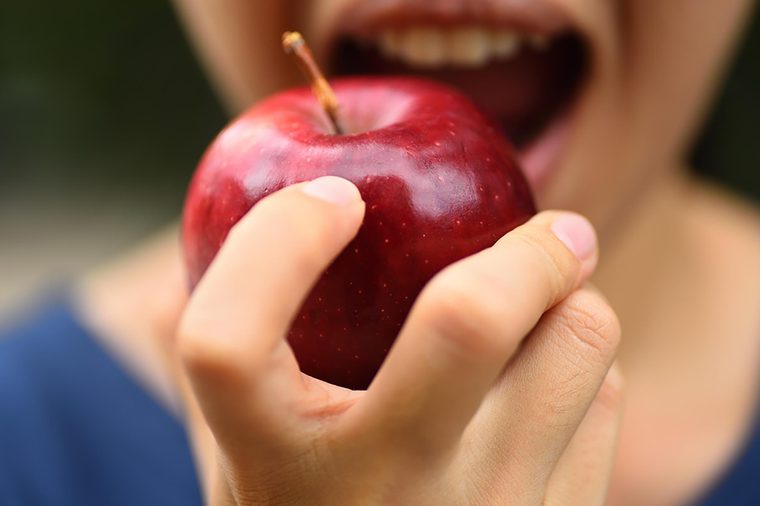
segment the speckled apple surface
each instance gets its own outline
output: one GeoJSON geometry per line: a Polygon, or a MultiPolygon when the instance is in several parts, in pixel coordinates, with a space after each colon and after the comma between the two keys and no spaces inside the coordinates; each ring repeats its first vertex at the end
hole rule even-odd
{"type": "Polygon", "coordinates": [[[511,229],[526,221],[535,211],[530,190],[503,135],[460,93],[431,81],[401,78],[344,78],[331,83],[340,103],[339,117],[346,135],[334,135],[329,120],[307,87],[280,93],[249,109],[220,133],[201,160],[190,186],[183,217],[183,247],[191,285],[196,284],[217,253],[231,227],[261,198],[286,186],[325,175],[343,176],[357,185],[366,203],[366,216],[358,234],[318,281],[293,322],[287,338],[304,373],[350,389],[367,388],[393,343],[417,295],[432,276],[448,264],[486,248],[511,229]]]}

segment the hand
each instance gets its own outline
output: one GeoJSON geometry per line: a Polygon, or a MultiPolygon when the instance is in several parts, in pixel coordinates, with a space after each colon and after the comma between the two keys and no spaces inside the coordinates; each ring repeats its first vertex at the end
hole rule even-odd
{"type": "Polygon", "coordinates": [[[263,200],[232,230],[221,251],[192,296],[181,321],[176,346],[186,373],[185,393],[190,423],[209,504],[430,504],[587,505],[603,503],[614,451],[620,410],[620,379],[612,365],[620,333],[615,315],[600,295],[580,287],[594,269],[597,255],[594,232],[582,217],[565,212],[544,212],[502,238],[495,246],[447,267],[425,287],[376,379],[366,392],[349,391],[302,375],[284,338],[290,322],[313,283],[359,229],[365,208],[355,187],[342,179],[330,177],[289,187],[263,200]]]}

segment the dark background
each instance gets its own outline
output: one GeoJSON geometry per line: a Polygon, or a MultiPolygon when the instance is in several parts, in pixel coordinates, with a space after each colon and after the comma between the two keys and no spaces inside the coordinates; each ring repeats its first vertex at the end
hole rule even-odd
{"type": "Polygon", "coordinates": [[[36,3],[10,0],[0,7],[0,198],[28,183],[70,191],[91,191],[148,192],[161,195],[176,213],[188,177],[204,146],[224,123],[224,116],[191,53],[168,1],[134,0],[127,2],[104,2],[100,0],[82,0],[36,3]]]}
{"type": "MultiPolygon", "coordinates": [[[[90,0],[51,2],[4,0],[0,4],[0,280],[0,310],[52,277],[64,277],[92,262],[119,251],[157,227],[177,217],[189,177],[204,148],[226,119],[190,50],[168,1],[136,0],[121,3],[90,0]]],[[[756,15],[720,96],[692,154],[692,163],[700,173],[760,201],[760,140],[757,136],[760,113],[760,28],[756,15]]]]}

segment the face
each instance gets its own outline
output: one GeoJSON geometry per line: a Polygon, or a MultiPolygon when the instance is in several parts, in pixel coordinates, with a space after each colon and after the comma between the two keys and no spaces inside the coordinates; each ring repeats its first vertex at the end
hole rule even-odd
{"type": "Polygon", "coordinates": [[[665,173],[677,167],[743,22],[748,16],[750,0],[529,0],[191,0],[176,0],[205,62],[221,94],[236,111],[273,92],[302,82],[291,61],[282,54],[279,37],[284,30],[302,30],[328,74],[417,74],[447,82],[463,90],[500,124],[516,146],[540,208],[572,209],[591,217],[604,239],[665,173]]]}

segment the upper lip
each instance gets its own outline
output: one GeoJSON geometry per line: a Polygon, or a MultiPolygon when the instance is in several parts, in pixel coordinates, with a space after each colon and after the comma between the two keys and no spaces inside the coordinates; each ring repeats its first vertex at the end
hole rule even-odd
{"type": "Polygon", "coordinates": [[[373,34],[385,27],[416,24],[439,25],[462,24],[464,23],[512,28],[516,31],[525,33],[550,36],[572,28],[572,18],[556,4],[543,0],[374,0],[358,0],[349,3],[333,15],[323,27],[323,33],[317,34],[315,49],[320,58],[326,61],[330,52],[339,39],[346,36],[361,37],[373,34]]]}

